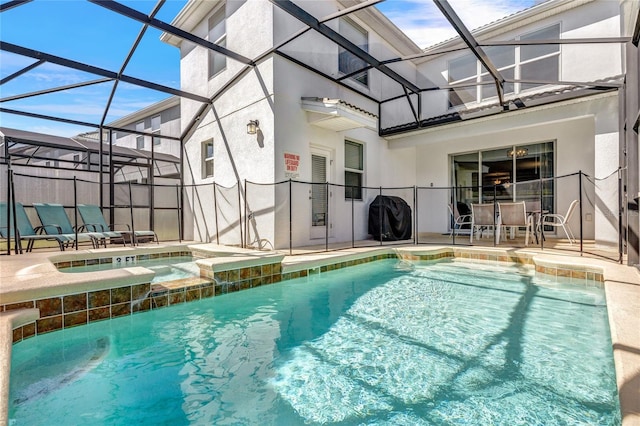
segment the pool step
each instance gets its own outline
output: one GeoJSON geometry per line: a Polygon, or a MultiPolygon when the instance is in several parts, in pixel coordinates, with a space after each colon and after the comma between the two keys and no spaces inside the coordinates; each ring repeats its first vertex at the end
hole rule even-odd
{"type": "Polygon", "coordinates": [[[212,280],[205,279],[198,277],[189,277],[191,278],[186,278],[154,284],[151,287],[151,296],[163,294],[172,290],[193,287],[198,286],[204,284],[210,284],[212,280]]]}

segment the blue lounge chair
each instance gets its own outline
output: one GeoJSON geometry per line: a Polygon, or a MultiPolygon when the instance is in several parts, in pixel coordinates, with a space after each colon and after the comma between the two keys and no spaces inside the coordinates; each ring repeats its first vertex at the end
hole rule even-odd
{"type": "MultiPolygon", "coordinates": [[[[60,250],[64,250],[67,245],[74,240],[75,234],[71,236],[62,234],[52,235],[45,235],[38,233],[43,231],[42,227],[33,227],[22,203],[15,203],[15,217],[17,224],[17,239],[27,241],[27,246],[26,251],[29,252],[33,249],[34,242],[40,240],[55,241],[58,243],[60,250]]],[[[13,214],[13,210],[7,214],[8,203],[4,202],[0,202],[0,237],[8,240],[15,237],[13,214]],[[11,219],[9,228],[6,227],[8,215],[11,219]]],[[[19,247],[21,253],[23,247],[19,247]]]]}
{"type": "Polygon", "coordinates": [[[128,223],[121,226],[126,226],[127,230],[123,230],[121,231],[115,230],[115,224],[109,225],[106,222],[99,206],[95,205],[89,205],[79,204],[77,208],[83,222],[85,231],[102,233],[105,237],[109,238],[112,243],[115,242],[121,243],[126,246],[127,239],[131,241],[131,233],[128,223]]]}
{"type": "Polygon", "coordinates": [[[120,234],[121,238],[128,236],[132,244],[138,244],[138,240],[145,240],[150,239],[158,243],[159,243],[157,235],[153,230],[139,230],[131,231],[131,227],[127,224],[116,224],[108,225],[105,220],[99,206],[95,205],[85,205],[81,204],[77,206],[79,212],[85,225],[87,231],[92,231],[104,233],[111,238],[117,238],[116,236],[112,237],[108,234],[111,233],[120,234]],[[126,230],[115,230],[115,227],[126,227],[126,230]]]}
{"type": "Polygon", "coordinates": [[[105,245],[106,236],[99,232],[86,232],[83,227],[78,227],[76,241],[76,230],[71,224],[62,204],[53,204],[33,203],[43,228],[48,235],[65,235],[71,238],[72,242],[76,243],[90,241],[95,249],[102,243],[105,245]]]}

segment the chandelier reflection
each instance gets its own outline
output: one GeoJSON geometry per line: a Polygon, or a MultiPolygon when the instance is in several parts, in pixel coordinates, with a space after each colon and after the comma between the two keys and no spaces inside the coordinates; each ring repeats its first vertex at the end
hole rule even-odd
{"type": "Polygon", "coordinates": [[[507,151],[507,155],[509,158],[513,158],[514,156],[517,158],[526,156],[528,153],[528,149],[523,147],[521,148],[516,148],[515,150],[513,149],[507,151]]]}

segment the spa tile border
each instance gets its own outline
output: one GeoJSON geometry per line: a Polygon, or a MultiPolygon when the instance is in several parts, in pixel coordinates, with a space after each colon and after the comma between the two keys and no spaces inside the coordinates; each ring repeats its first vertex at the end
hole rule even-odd
{"type": "Polygon", "coordinates": [[[2,305],[0,311],[4,312],[18,309],[31,308],[37,308],[40,312],[40,316],[35,322],[24,325],[13,330],[13,344],[38,334],[42,334],[62,329],[75,327],[98,321],[130,314],[151,309],[147,296],[151,289],[151,283],[146,283],[101,290],[91,291],[51,297],[6,305],[2,305]]]}
{"type": "Polygon", "coordinates": [[[540,265],[536,265],[535,268],[537,274],[541,274],[558,279],[569,279],[571,283],[583,283],[586,285],[602,285],[604,282],[604,278],[602,272],[588,271],[584,269],[574,269],[558,267],[549,267],[540,265]]]}
{"type": "MultiPolygon", "coordinates": [[[[68,268],[89,266],[99,264],[107,264],[112,263],[113,256],[108,257],[72,260],[70,261],[65,261],[53,262],[53,265],[59,270],[63,270],[68,268]]],[[[165,252],[145,254],[140,254],[136,255],[137,260],[141,261],[144,260],[149,260],[173,257],[181,257],[192,256],[192,251],[175,251],[173,252],[165,252]]],[[[135,264],[130,266],[136,266],[135,264]]]]}
{"type": "Polygon", "coordinates": [[[397,254],[394,252],[374,255],[357,259],[345,260],[320,266],[304,269],[283,274],[283,280],[293,279],[340,269],[363,264],[376,261],[390,259],[398,259],[399,255],[403,260],[422,261],[430,261],[454,257],[452,253],[445,252],[424,254],[403,253],[397,254]]]}
{"type": "Polygon", "coordinates": [[[504,262],[534,266],[536,274],[542,274],[549,278],[560,280],[568,280],[572,283],[591,285],[604,283],[604,277],[602,272],[582,265],[566,265],[560,264],[552,266],[537,264],[533,259],[540,254],[524,253],[486,252],[476,250],[460,249],[453,249],[455,257],[470,260],[489,261],[504,262]]]}
{"type": "MultiPolygon", "coordinates": [[[[585,267],[560,265],[554,266],[535,265],[532,254],[520,253],[488,252],[456,248],[445,250],[436,250],[430,253],[419,253],[420,250],[385,253],[347,260],[338,259],[323,265],[282,273],[282,263],[269,263],[241,268],[225,269],[224,263],[210,269],[201,268],[201,278],[187,278],[160,284],[141,284],[52,297],[4,305],[0,305],[0,312],[19,309],[36,308],[40,309],[40,318],[34,322],[13,329],[13,344],[36,335],[78,326],[94,322],[166,307],[308,276],[381,260],[399,258],[412,261],[431,261],[458,258],[468,260],[506,262],[534,266],[536,273],[577,284],[592,285],[602,285],[604,278],[602,272],[587,271],[585,267]]],[[[139,260],[184,256],[191,256],[190,251],[138,255],[139,260]]],[[[109,263],[112,258],[86,259],[82,265],[76,261],[55,263],[58,268],[84,266],[91,262],[109,263]]]]}

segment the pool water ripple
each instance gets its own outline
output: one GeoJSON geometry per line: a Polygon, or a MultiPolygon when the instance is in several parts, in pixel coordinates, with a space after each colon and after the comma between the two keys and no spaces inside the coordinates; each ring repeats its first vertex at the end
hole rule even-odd
{"type": "Polygon", "coordinates": [[[620,419],[604,295],[600,288],[557,283],[533,277],[528,269],[452,262],[417,263],[415,269],[395,270],[391,260],[326,273],[45,335],[24,341],[14,347],[11,398],[30,392],[26,383],[42,383],[46,389],[50,377],[83,365],[90,356],[65,357],[59,348],[92,348],[100,338],[109,342],[107,353],[82,374],[36,398],[10,405],[12,424],[49,424],[57,418],[76,424],[331,424],[421,425],[450,424],[552,425],[557,424],[620,424],[620,419]]]}

